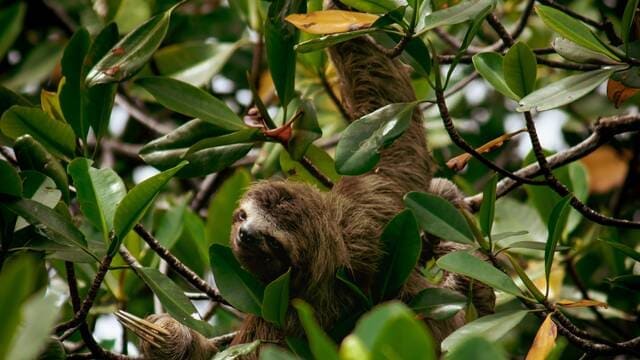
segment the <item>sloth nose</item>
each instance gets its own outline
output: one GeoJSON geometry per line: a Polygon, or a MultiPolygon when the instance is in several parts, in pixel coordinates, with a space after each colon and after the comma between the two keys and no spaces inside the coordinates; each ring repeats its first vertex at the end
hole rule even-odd
{"type": "Polygon", "coordinates": [[[239,244],[243,246],[254,246],[260,243],[262,237],[260,233],[251,227],[245,224],[240,227],[238,233],[238,237],[237,239],[239,244]]]}

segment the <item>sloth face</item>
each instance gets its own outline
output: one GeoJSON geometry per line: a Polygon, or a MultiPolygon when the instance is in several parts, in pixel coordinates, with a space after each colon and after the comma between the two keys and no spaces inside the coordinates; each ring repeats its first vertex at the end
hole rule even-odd
{"type": "Polygon", "coordinates": [[[246,269],[265,282],[270,282],[291,268],[294,273],[297,267],[306,261],[303,253],[313,249],[322,240],[314,234],[317,223],[318,211],[322,201],[322,194],[311,186],[280,181],[260,182],[252,186],[240,202],[239,206],[234,213],[231,237],[232,250],[239,261],[246,269]]]}

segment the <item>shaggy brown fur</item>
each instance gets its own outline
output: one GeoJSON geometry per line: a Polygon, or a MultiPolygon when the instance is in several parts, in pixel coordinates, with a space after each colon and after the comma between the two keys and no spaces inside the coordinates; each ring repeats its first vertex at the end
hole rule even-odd
{"type": "MultiPolygon", "coordinates": [[[[235,216],[231,240],[234,253],[244,267],[267,283],[291,267],[291,297],[303,299],[312,305],[322,328],[328,329],[355,308],[358,299],[336,279],[336,270],[345,267],[363,290],[369,290],[383,252],[379,240],[382,230],[391,218],[404,208],[401,197],[409,191],[430,191],[440,194],[461,206],[459,190],[447,180],[439,179],[431,183],[435,163],[428,152],[421,114],[416,111],[409,129],[392,146],[381,152],[381,160],[374,171],[360,176],[342,178],[330,192],[321,192],[309,185],[283,181],[260,182],[252,186],[241,201],[235,216]],[[251,230],[251,236],[239,234],[243,228],[251,230]]],[[[409,78],[399,61],[390,59],[378,50],[368,38],[362,37],[333,46],[329,52],[341,80],[342,102],[353,120],[388,104],[414,101],[415,97],[409,78]]],[[[233,343],[242,343],[260,339],[282,341],[285,335],[304,336],[294,311],[290,311],[286,325],[282,331],[258,317],[249,315],[233,343]]],[[[450,320],[426,322],[438,342],[464,323],[464,314],[460,313],[450,320]]],[[[492,289],[473,283],[474,302],[481,314],[492,312],[495,299],[492,289]]],[[[431,286],[415,269],[399,295],[401,300],[409,300],[420,291],[431,286]]],[[[423,259],[437,257],[461,246],[424,237],[428,241],[423,259]]],[[[452,274],[446,274],[439,287],[447,287],[468,294],[470,282],[452,274]]]]}

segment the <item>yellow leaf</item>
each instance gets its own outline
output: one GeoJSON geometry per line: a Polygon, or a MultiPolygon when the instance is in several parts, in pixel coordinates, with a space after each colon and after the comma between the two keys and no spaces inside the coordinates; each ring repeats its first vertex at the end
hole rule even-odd
{"type": "Polygon", "coordinates": [[[545,360],[555,345],[555,340],[557,336],[557,328],[551,317],[550,313],[540,327],[525,360],[545,360]]]}
{"type": "Polygon", "coordinates": [[[560,300],[555,303],[560,306],[569,308],[586,307],[600,307],[607,308],[608,304],[598,301],[588,299],[590,300],[581,300],[577,301],[567,300],[560,300]]]}
{"type": "Polygon", "coordinates": [[[306,14],[292,14],[286,17],[286,20],[295,26],[299,29],[308,33],[317,34],[330,34],[348,32],[371,27],[372,24],[379,18],[377,15],[339,10],[326,10],[313,12],[306,14]]]}

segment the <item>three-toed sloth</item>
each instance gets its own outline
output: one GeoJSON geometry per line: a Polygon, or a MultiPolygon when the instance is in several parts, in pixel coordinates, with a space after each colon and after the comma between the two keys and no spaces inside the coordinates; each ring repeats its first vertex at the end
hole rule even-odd
{"type": "MultiPolygon", "coordinates": [[[[433,179],[435,164],[428,150],[421,112],[416,108],[409,129],[389,147],[381,151],[380,161],[373,171],[359,176],[345,176],[328,192],[322,192],[313,186],[293,181],[262,181],[251,186],[241,200],[234,214],[231,241],[233,252],[244,268],[267,284],[290,269],[290,297],[303,299],[313,307],[320,325],[327,331],[341,319],[352,314],[359,305],[359,297],[335,276],[340,268],[346,269],[357,285],[366,292],[372,285],[384,252],[380,238],[384,226],[404,208],[403,197],[409,191],[431,192],[448,199],[458,206],[464,206],[462,195],[455,185],[444,179],[433,179]]],[[[332,46],[328,52],[340,78],[342,102],[352,121],[389,104],[415,101],[415,95],[404,65],[398,60],[389,58],[367,37],[361,37],[332,46]]],[[[431,284],[422,276],[419,268],[428,260],[439,257],[462,246],[443,240],[423,235],[424,244],[420,260],[396,298],[407,302],[427,287],[442,287],[473,295],[473,302],[480,315],[492,313],[496,298],[492,289],[459,275],[446,273],[439,284],[431,284]]],[[[303,337],[304,333],[295,311],[290,308],[284,328],[279,328],[258,316],[247,315],[238,334],[233,340],[234,344],[250,342],[257,339],[283,343],[285,336],[303,337]]],[[[450,319],[439,321],[425,319],[427,326],[438,343],[453,331],[464,324],[465,315],[462,311],[450,319]]]]}

